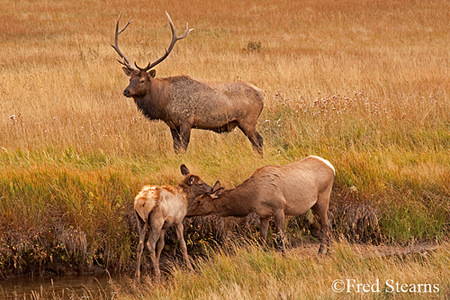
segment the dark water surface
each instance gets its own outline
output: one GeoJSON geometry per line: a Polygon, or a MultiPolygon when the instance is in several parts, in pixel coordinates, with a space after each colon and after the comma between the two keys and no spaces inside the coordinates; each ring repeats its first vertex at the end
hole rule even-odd
{"type": "Polygon", "coordinates": [[[100,275],[96,276],[92,275],[85,276],[66,276],[44,277],[17,277],[0,281],[0,300],[16,300],[31,299],[35,300],[42,299],[91,299],[115,299],[115,295],[110,281],[111,277],[107,275],[100,275]]]}

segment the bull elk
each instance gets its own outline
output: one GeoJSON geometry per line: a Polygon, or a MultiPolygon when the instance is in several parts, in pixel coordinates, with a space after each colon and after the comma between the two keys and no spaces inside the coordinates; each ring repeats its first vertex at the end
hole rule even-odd
{"type": "Polygon", "coordinates": [[[327,251],[328,238],[330,233],[330,224],[328,218],[329,201],[336,170],[328,161],[316,156],[310,156],[297,162],[282,166],[264,166],[255,171],[251,177],[234,189],[224,190],[218,180],[214,186],[212,193],[199,196],[188,205],[188,217],[214,214],[224,217],[229,216],[244,217],[251,213],[255,213],[261,218],[261,236],[266,241],[270,217],[273,217],[282,241],[282,250],[285,251],[284,231],[285,227],[285,215],[298,216],[304,214],[310,209],[320,217],[322,228],[322,238],[319,253],[323,253],[327,251]]]}
{"type": "Polygon", "coordinates": [[[118,40],[119,35],[129,26],[131,20],[119,31],[120,15],[117,21],[115,32],[115,42],[112,46],[122,59],[118,61],[124,66],[123,70],[130,78],[130,82],[127,88],[123,91],[124,96],[133,98],[139,110],[150,120],[161,120],[169,126],[172,135],[174,151],[178,153],[186,151],[189,143],[192,128],[210,130],[218,133],[229,132],[238,127],[247,137],[256,151],[262,154],[263,139],[256,129],[257,120],[263,108],[263,94],[261,90],[251,84],[243,82],[208,82],[195,79],[185,75],[163,78],[155,78],[156,72],[153,68],[167,58],[177,41],[186,37],[193,29],[187,28],[184,34],[180,36],[176,35],[174,26],[170,17],[166,12],[172,32],[172,40],[168,48],[162,57],[142,68],[134,62],[134,66],[119,49],[118,40]]]}
{"type": "Polygon", "coordinates": [[[188,268],[192,270],[187,251],[187,247],[183,235],[184,233],[183,220],[187,211],[187,201],[193,201],[194,198],[199,195],[212,192],[212,188],[204,182],[196,175],[192,174],[185,165],[181,165],[181,172],[185,176],[183,181],[176,187],[170,186],[145,186],[138,194],[135,198],[134,207],[138,224],[139,238],[139,242],[137,252],[137,263],[135,275],[139,280],[140,276],[140,263],[144,245],[144,241],[148,227],[151,229],[148,239],[147,244],[156,277],[159,281],[160,277],[159,261],[160,256],[165,244],[164,238],[166,230],[175,224],[177,236],[184,259],[188,268]]]}

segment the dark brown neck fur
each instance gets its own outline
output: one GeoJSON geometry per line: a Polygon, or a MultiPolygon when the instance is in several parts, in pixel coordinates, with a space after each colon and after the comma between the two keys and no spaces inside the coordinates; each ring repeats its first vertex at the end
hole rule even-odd
{"type": "Polygon", "coordinates": [[[139,109],[148,119],[153,120],[166,120],[163,112],[162,107],[164,107],[164,103],[161,103],[160,92],[160,79],[153,78],[150,82],[151,87],[149,92],[145,95],[141,97],[133,97],[134,101],[139,109]]]}
{"type": "Polygon", "coordinates": [[[253,212],[254,201],[257,197],[257,190],[253,186],[253,184],[248,184],[248,182],[244,182],[243,184],[234,189],[224,191],[217,199],[213,200],[218,214],[221,216],[225,216],[244,217],[253,212]]]}

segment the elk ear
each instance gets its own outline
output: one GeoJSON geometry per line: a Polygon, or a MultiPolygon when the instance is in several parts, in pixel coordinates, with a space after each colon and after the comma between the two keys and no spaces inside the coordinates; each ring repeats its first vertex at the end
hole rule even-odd
{"type": "Polygon", "coordinates": [[[220,187],[216,192],[215,194],[218,196],[222,195],[224,192],[226,190],[222,187],[220,187]]]}
{"type": "Polygon", "coordinates": [[[210,195],[212,199],[216,199],[220,196],[222,195],[225,190],[223,187],[219,187],[216,191],[215,189],[211,195],[210,195]]]}
{"type": "Polygon", "coordinates": [[[154,78],[156,75],[156,70],[150,70],[148,73],[151,78],[154,78]]]}
{"type": "Polygon", "coordinates": [[[212,199],[217,199],[224,191],[225,190],[221,185],[220,181],[218,181],[214,184],[213,189],[213,191],[210,196],[211,196],[212,199]]]}
{"type": "Polygon", "coordinates": [[[182,175],[186,176],[187,175],[190,173],[189,169],[185,166],[187,165],[182,164],[180,167],[182,175]]]}
{"type": "Polygon", "coordinates": [[[214,184],[213,189],[213,193],[219,189],[221,188],[221,185],[220,181],[218,181],[214,184]]]}
{"type": "Polygon", "coordinates": [[[195,176],[190,176],[190,178],[188,180],[188,185],[190,185],[190,186],[194,184],[195,178],[195,176]]]}
{"type": "Polygon", "coordinates": [[[124,67],[122,68],[124,72],[127,76],[131,76],[132,70],[126,67],[124,67]]]}

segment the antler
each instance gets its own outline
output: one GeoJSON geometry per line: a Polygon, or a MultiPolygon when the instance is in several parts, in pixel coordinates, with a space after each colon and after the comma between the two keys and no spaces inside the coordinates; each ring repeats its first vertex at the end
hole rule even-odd
{"type": "Polygon", "coordinates": [[[119,32],[119,21],[122,13],[120,13],[116,24],[115,35],[115,45],[111,45],[116,51],[123,60],[123,62],[119,60],[117,61],[126,67],[131,70],[136,70],[136,69],[120,50],[118,44],[118,36],[131,24],[132,20],[129,20],[125,26],[119,32]]]}
{"type": "MultiPolygon", "coordinates": [[[[166,51],[166,53],[160,58],[153,63],[149,63],[145,68],[140,68],[135,62],[135,66],[140,70],[145,72],[154,67],[163,61],[169,55],[173,48],[176,42],[186,37],[193,29],[193,28],[189,29],[187,23],[187,28],[185,33],[181,36],[176,36],[174,25],[168,13],[166,11],[166,14],[168,18],[172,33],[172,39],[171,43],[166,51]]],[[[123,31],[126,27],[122,30],[123,31]]]]}

